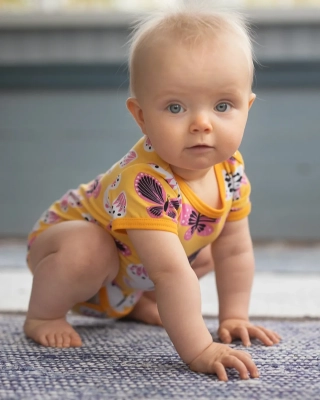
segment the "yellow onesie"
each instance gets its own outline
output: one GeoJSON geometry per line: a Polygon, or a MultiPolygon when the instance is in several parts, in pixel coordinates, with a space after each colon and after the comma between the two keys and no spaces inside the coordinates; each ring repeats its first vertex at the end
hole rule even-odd
{"type": "Polygon", "coordinates": [[[80,185],[78,189],[69,191],[46,211],[34,227],[28,238],[29,250],[39,234],[52,225],[63,221],[74,220],[85,220],[97,224],[110,232],[118,249],[120,261],[120,268],[117,276],[113,282],[101,288],[98,294],[86,302],[75,305],[74,311],[87,315],[117,318],[127,315],[132,309],[144,291],[154,290],[153,284],[132,245],[127,234],[127,229],[164,230],[178,235],[191,264],[203,247],[212,242],[218,237],[226,221],[235,221],[246,217],[250,212],[251,206],[249,198],[250,192],[250,185],[244,172],[244,166],[241,154],[237,152],[228,160],[214,166],[221,198],[222,209],[212,209],[196,196],[188,185],[179,177],[173,174],[169,165],[156,154],[147,136],[143,136],[127,154],[108,171],[87,184],[80,185]]]}

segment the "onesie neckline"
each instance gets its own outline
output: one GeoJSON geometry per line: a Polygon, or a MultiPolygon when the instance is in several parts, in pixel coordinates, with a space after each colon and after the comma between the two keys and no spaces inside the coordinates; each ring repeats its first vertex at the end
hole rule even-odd
{"type": "Polygon", "coordinates": [[[208,216],[206,217],[211,217],[215,218],[220,217],[224,214],[226,208],[226,204],[225,197],[226,199],[225,185],[220,163],[213,166],[217,181],[218,185],[220,198],[222,206],[223,207],[219,209],[215,209],[211,207],[199,198],[182,178],[178,175],[174,174],[174,176],[179,186],[181,191],[185,196],[193,207],[198,210],[202,214],[208,216]]]}

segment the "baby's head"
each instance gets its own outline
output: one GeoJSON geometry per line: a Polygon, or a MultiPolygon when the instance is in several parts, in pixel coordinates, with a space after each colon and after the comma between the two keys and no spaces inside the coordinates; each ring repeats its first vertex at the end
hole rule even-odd
{"type": "MultiPolygon", "coordinates": [[[[250,84],[252,83],[254,71],[252,46],[249,29],[242,16],[238,13],[226,11],[218,11],[211,7],[206,8],[199,6],[194,7],[190,6],[184,6],[164,11],[160,11],[142,20],[136,24],[130,43],[129,61],[130,81],[130,92],[132,97],[137,97],[143,87],[148,69],[153,68],[155,61],[155,54],[170,49],[179,49],[184,48],[191,53],[200,49],[204,49],[209,50],[211,45],[216,47],[225,40],[232,40],[232,47],[241,49],[248,63],[248,71],[250,79],[250,84]]],[[[237,62],[236,55],[234,55],[234,66],[237,67],[237,62]]],[[[172,58],[172,62],[176,61],[172,58]]]]}
{"type": "Polygon", "coordinates": [[[255,96],[251,91],[254,69],[251,42],[247,27],[241,17],[235,13],[214,11],[210,9],[194,9],[187,6],[182,9],[157,14],[139,24],[133,35],[129,60],[131,97],[127,102],[127,106],[144,134],[148,136],[157,154],[172,166],[176,167],[177,174],[182,169],[203,169],[227,159],[237,150],[241,142],[250,108],[255,96]]]}

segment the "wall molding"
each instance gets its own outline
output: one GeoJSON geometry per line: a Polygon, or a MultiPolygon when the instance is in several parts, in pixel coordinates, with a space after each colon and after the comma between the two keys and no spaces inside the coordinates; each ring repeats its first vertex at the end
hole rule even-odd
{"type": "MultiPolygon", "coordinates": [[[[49,89],[53,90],[58,89],[128,89],[128,72],[126,64],[89,64],[23,65],[5,65],[0,66],[0,89],[49,89]]],[[[320,87],[320,61],[304,61],[278,62],[269,62],[265,65],[260,65],[256,66],[256,70],[254,84],[254,88],[265,87],[320,87]]]]}

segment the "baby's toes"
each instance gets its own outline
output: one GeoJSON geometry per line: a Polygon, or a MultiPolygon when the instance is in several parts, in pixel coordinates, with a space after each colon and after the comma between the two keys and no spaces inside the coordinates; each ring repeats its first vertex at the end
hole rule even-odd
{"type": "Polygon", "coordinates": [[[73,332],[69,334],[70,340],[70,346],[75,347],[81,347],[82,345],[82,341],[79,335],[74,331],[73,332]]]}
{"type": "Polygon", "coordinates": [[[49,345],[49,343],[47,339],[47,335],[45,334],[41,334],[38,339],[38,342],[42,345],[46,347],[50,346],[49,345]]]}
{"type": "Polygon", "coordinates": [[[69,333],[63,333],[62,335],[63,343],[63,347],[67,348],[70,347],[71,339],[71,334],[69,333]]]}
{"type": "Polygon", "coordinates": [[[60,348],[65,346],[63,346],[64,341],[63,334],[59,333],[57,333],[55,334],[56,342],[56,347],[60,348]]]}
{"type": "Polygon", "coordinates": [[[52,347],[56,347],[56,337],[55,333],[50,333],[46,335],[47,341],[49,346],[52,347]]]}

